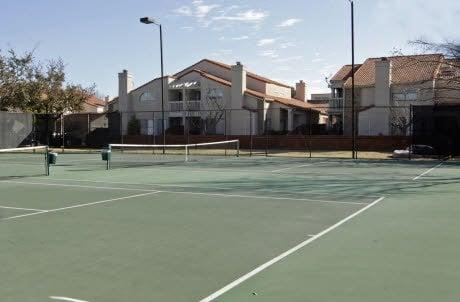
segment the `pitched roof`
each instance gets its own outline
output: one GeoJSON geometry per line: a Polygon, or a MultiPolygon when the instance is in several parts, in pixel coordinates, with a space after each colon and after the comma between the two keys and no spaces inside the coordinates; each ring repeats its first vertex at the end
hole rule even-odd
{"type": "MultiPolygon", "coordinates": [[[[267,95],[263,93],[249,89],[245,89],[245,95],[249,95],[265,101],[274,102],[285,105],[289,107],[308,109],[312,109],[319,112],[322,111],[311,104],[295,99],[290,99],[273,96],[267,95]]],[[[196,69],[192,69],[178,77],[179,78],[193,72],[199,73],[201,76],[226,86],[231,87],[231,82],[218,77],[201,70],[196,69]]]]}
{"type": "Polygon", "coordinates": [[[89,105],[90,106],[97,107],[101,107],[106,105],[106,102],[104,100],[100,99],[95,96],[92,96],[85,100],[85,104],[89,105]]]}
{"type": "MultiPolygon", "coordinates": [[[[220,62],[208,59],[203,59],[198,62],[182,70],[175,74],[174,75],[174,76],[178,76],[185,71],[190,68],[195,69],[195,67],[199,64],[203,62],[207,62],[221,67],[230,70],[231,66],[227,64],[220,62]]],[[[259,75],[248,71],[247,74],[248,77],[259,80],[266,83],[278,85],[287,88],[292,88],[292,87],[286,84],[275,81],[259,75]]]]}
{"type": "MultiPolygon", "coordinates": [[[[349,65],[345,65],[329,80],[332,81],[344,81],[348,79],[352,74],[352,66],[351,64],[349,65]]],[[[355,64],[355,73],[362,65],[360,64],[355,64]]]]}
{"type": "MultiPolygon", "coordinates": [[[[404,84],[412,84],[432,80],[436,75],[443,57],[442,54],[429,54],[427,55],[395,56],[386,58],[392,63],[391,83],[397,85],[404,84]]],[[[375,63],[381,60],[381,58],[368,58],[359,69],[355,73],[355,85],[358,87],[371,87],[375,85],[375,63]]],[[[351,87],[351,78],[348,78],[345,84],[345,87],[351,87]]]]}

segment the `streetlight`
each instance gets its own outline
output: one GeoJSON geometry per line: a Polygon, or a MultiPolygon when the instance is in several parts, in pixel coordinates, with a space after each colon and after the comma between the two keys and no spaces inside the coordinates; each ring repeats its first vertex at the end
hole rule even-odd
{"type": "Polygon", "coordinates": [[[161,101],[162,121],[162,125],[163,147],[163,155],[165,152],[165,147],[166,143],[165,138],[165,126],[164,105],[164,75],[163,54],[163,48],[162,29],[162,25],[156,21],[156,20],[149,17],[142,17],[144,18],[140,18],[140,22],[148,25],[153,24],[159,26],[160,36],[160,49],[161,71],[161,101]]]}
{"type": "Polygon", "coordinates": [[[355,117],[355,76],[354,78],[355,70],[355,60],[354,37],[354,1],[352,0],[347,0],[350,2],[351,8],[351,41],[352,63],[351,75],[352,83],[352,94],[351,98],[352,108],[352,157],[353,159],[357,159],[356,145],[356,127],[355,122],[356,124],[355,117]]]}

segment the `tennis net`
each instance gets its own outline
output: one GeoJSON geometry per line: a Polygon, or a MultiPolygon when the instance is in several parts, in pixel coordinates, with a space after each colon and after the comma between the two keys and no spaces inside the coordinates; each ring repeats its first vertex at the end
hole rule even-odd
{"type": "Polygon", "coordinates": [[[5,179],[23,177],[49,175],[48,159],[47,161],[48,153],[48,146],[37,146],[35,147],[12,148],[8,149],[0,149],[0,179],[5,179]]]}
{"type": "Polygon", "coordinates": [[[239,156],[239,140],[228,140],[226,141],[220,141],[203,143],[189,144],[152,145],[128,144],[109,144],[109,150],[111,155],[109,156],[107,168],[128,167],[138,167],[154,165],[166,165],[171,163],[186,162],[209,161],[211,160],[222,159],[239,156]]]}

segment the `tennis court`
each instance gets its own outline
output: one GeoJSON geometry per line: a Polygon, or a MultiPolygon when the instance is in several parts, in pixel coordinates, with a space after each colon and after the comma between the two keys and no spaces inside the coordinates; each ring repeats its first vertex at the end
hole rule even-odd
{"type": "Polygon", "coordinates": [[[174,153],[161,162],[161,149],[155,153],[140,151],[123,161],[114,154],[109,171],[99,153],[79,154],[59,154],[57,164],[50,167],[50,176],[42,174],[43,162],[27,153],[19,161],[9,157],[1,162],[0,193],[0,243],[1,279],[0,296],[3,301],[257,301],[433,301],[442,295],[444,301],[455,301],[460,293],[460,263],[458,259],[460,240],[459,165],[454,161],[381,161],[237,156],[229,149],[220,149],[208,157],[197,151],[196,160],[185,162],[180,154],[174,153]],[[32,169],[29,173],[13,173],[15,166],[32,169]]]}

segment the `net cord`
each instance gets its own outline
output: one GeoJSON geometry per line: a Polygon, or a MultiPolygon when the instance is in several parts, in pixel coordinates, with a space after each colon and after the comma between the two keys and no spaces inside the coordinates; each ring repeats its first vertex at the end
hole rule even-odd
{"type": "Polygon", "coordinates": [[[33,146],[31,147],[9,148],[5,149],[0,149],[0,154],[3,153],[18,152],[25,151],[29,151],[44,150],[44,165],[46,177],[50,175],[50,169],[48,160],[49,148],[48,146],[33,146]]]}
{"type": "MultiPolygon", "coordinates": [[[[145,144],[108,144],[108,149],[111,153],[113,147],[118,147],[122,148],[125,147],[129,148],[131,147],[136,148],[134,147],[141,148],[184,148],[185,154],[185,162],[189,162],[189,148],[194,147],[211,146],[234,143],[236,144],[236,156],[239,157],[240,151],[240,145],[239,140],[225,140],[227,141],[210,142],[206,143],[184,144],[175,144],[163,145],[149,144],[151,145],[145,144]]],[[[107,170],[109,170],[111,165],[110,164],[111,158],[107,163],[107,170]]]]}

